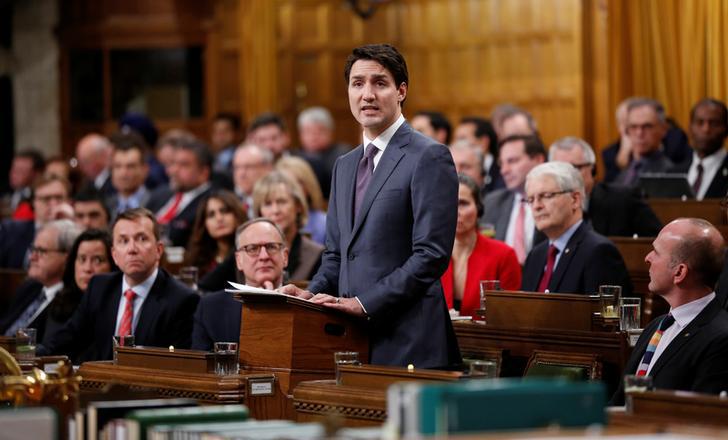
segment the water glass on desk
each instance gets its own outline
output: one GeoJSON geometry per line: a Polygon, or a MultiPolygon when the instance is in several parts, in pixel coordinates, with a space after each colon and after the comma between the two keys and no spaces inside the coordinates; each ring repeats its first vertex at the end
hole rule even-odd
{"type": "Polygon", "coordinates": [[[603,318],[618,318],[619,306],[619,301],[621,296],[622,288],[621,286],[613,285],[601,285],[599,288],[599,293],[601,309],[601,314],[603,318]]]}
{"type": "Polygon", "coordinates": [[[219,375],[233,375],[238,374],[239,363],[238,362],[238,343],[234,342],[214,342],[215,368],[215,373],[219,375]]]}
{"type": "Polygon", "coordinates": [[[621,331],[627,331],[641,328],[640,324],[641,310],[641,298],[636,298],[626,297],[620,299],[619,306],[620,328],[621,331]]]}
{"type": "Polygon", "coordinates": [[[36,348],[36,328],[19,328],[16,333],[16,356],[18,360],[26,360],[35,358],[36,348]]]}
{"type": "Polygon", "coordinates": [[[112,336],[113,350],[113,360],[115,364],[118,362],[117,355],[117,347],[135,347],[135,339],[134,335],[123,335],[125,336],[117,335],[112,336]]]}
{"type": "Polygon", "coordinates": [[[496,291],[500,290],[500,280],[480,280],[480,300],[479,307],[474,313],[473,320],[477,322],[486,323],[486,295],[488,291],[496,291]]]}
{"type": "Polygon", "coordinates": [[[474,360],[470,362],[469,369],[469,373],[470,377],[479,379],[484,378],[497,378],[497,365],[495,361],[491,360],[474,360]]]}
{"type": "Polygon", "coordinates": [[[197,289],[198,277],[199,271],[197,267],[193,266],[185,266],[180,269],[178,277],[179,281],[192,289],[196,291],[197,289]]]}
{"type": "Polygon", "coordinates": [[[340,365],[359,365],[359,353],[354,351],[343,351],[334,353],[336,384],[339,385],[341,384],[341,375],[339,369],[340,365]]]}

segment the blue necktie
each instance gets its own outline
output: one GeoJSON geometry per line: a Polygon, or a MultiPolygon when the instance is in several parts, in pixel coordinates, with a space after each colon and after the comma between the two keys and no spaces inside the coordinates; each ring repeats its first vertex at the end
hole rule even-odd
{"type": "Polygon", "coordinates": [[[4,336],[14,336],[18,329],[26,327],[31,323],[31,319],[45,301],[47,297],[44,288],[36,299],[28,305],[28,306],[6,331],[4,336]]]}

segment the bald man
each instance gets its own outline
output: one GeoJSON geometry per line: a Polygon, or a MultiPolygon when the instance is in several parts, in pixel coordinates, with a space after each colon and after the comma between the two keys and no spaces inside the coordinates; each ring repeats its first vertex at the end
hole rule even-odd
{"type": "Polygon", "coordinates": [[[113,146],[106,137],[96,133],[90,133],[81,138],[78,143],[76,149],[76,158],[78,162],[78,166],[86,181],[85,189],[89,190],[94,189],[106,197],[113,195],[114,191],[110,177],[110,170],[111,158],[113,151],[113,146]]]}

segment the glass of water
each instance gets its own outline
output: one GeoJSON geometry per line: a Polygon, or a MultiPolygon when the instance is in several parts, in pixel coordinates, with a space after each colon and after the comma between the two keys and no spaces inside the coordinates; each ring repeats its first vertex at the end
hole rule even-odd
{"type": "Polygon", "coordinates": [[[36,328],[19,328],[16,333],[16,357],[20,360],[26,360],[35,358],[36,346],[36,328]]]}
{"type": "Polygon", "coordinates": [[[219,375],[231,375],[238,374],[238,343],[234,342],[214,342],[215,368],[215,373],[219,375]]]}
{"type": "Polygon", "coordinates": [[[625,298],[620,298],[619,306],[620,326],[620,331],[627,331],[641,328],[641,299],[639,298],[623,297],[625,298]]]}

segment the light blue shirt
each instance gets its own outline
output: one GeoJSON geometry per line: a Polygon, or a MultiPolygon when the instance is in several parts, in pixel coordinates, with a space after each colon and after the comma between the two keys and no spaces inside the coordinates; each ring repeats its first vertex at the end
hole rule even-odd
{"type": "Polygon", "coordinates": [[[138,323],[141,309],[146,298],[158,275],[158,267],[148,278],[141,283],[133,287],[130,287],[126,279],[125,274],[122,278],[121,299],[117,313],[115,330],[114,334],[119,335],[119,328],[124,310],[125,310],[127,301],[124,292],[130,289],[134,291],[136,295],[133,304],[133,316],[131,330],[132,335],[136,333],[135,330],[138,323]]]}
{"type": "Polygon", "coordinates": [[[549,242],[550,245],[554,245],[558,250],[559,252],[557,253],[554,265],[554,272],[557,267],[561,257],[565,251],[567,252],[571,251],[567,247],[569,241],[575,232],[578,228],[583,222],[583,220],[580,220],[570,227],[560,236],[556,239],[549,242]]]}

